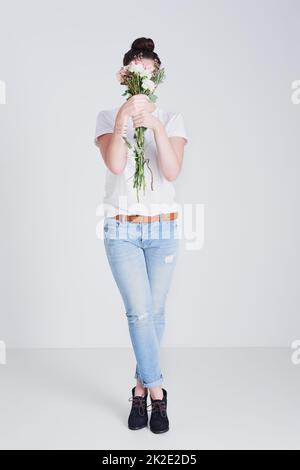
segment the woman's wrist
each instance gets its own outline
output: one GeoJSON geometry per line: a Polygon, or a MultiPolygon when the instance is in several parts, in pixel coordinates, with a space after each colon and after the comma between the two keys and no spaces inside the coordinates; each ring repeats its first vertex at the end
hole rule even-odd
{"type": "Polygon", "coordinates": [[[154,124],[153,131],[155,133],[159,133],[163,128],[164,130],[164,126],[162,122],[158,119],[156,119],[155,126],[154,124]]]}
{"type": "Polygon", "coordinates": [[[119,111],[115,120],[114,131],[114,133],[122,136],[126,136],[127,135],[128,117],[121,111],[120,113],[119,111]]]}

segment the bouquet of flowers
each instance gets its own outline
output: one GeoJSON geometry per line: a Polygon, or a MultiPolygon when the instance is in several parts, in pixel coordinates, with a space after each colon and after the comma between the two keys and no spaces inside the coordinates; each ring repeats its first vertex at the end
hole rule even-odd
{"type": "MultiPolygon", "coordinates": [[[[166,75],[164,68],[160,68],[158,63],[154,58],[154,67],[146,65],[142,62],[142,52],[136,56],[136,57],[130,64],[121,68],[117,74],[117,78],[121,85],[125,85],[126,89],[122,96],[128,95],[127,100],[134,95],[139,94],[143,94],[147,95],[150,101],[155,102],[157,98],[154,93],[159,83],[163,81],[166,75]]],[[[144,145],[145,141],[144,134],[147,128],[145,127],[136,127],[134,135],[134,149],[135,169],[133,187],[136,188],[137,194],[137,199],[139,202],[139,192],[143,187],[144,195],[146,186],[144,168],[146,164],[151,174],[151,189],[153,190],[152,172],[149,165],[149,159],[145,159],[144,152],[144,145]]],[[[129,148],[132,148],[132,146],[126,137],[122,136],[129,148]]]]}

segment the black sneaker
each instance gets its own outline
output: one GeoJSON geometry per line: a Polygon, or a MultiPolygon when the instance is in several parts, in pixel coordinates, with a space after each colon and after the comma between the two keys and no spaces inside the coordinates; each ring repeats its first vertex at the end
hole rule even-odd
{"type": "Polygon", "coordinates": [[[129,417],[128,418],[128,425],[129,429],[133,430],[137,430],[146,427],[148,423],[147,402],[148,390],[144,396],[134,396],[135,388],[134,386],[132,389],[132,397],[129,398],[129,401],[132,401],[132,405],[129,417]]]}
{"type": "Polygon", "coordinates": [[[150,429],[153,433],[163,433],[169,430],[169,422],[167,414],[167,392],[163,387],[163,399],[152,399],[151,394],[150,396],[151,400],[151,404],[148,406],[151,406],[150,429]]]}

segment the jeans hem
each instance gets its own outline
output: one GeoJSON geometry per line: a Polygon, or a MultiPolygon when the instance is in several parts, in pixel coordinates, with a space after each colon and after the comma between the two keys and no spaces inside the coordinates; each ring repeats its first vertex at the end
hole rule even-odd
{"type": "Polygon", "coordinates": [[[160,378],[154,381],[148,383],[143,381],[140,376],[138,376],[135,372],[134,378],[139,380],[145,388],[150,388],[154,387],[159,386],[162,384],[163,380],[164,380],[162,374],[160,378]]]}

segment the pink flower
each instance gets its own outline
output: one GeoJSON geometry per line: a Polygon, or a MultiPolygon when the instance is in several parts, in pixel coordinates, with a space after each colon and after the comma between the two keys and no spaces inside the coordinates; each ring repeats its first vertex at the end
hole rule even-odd
{"type": "Polygon", "coordinates": [[[123,81],[122,80],[122,75],[119,71],[116,73],[116,77],[119,82],[123,81]]]}
{"type": "Polygon", "coordinates": [[[123,78],[127,73],[127,66],[122,67],[116,74],[116,77],[119,82],[122,82],[123,78]]]}

